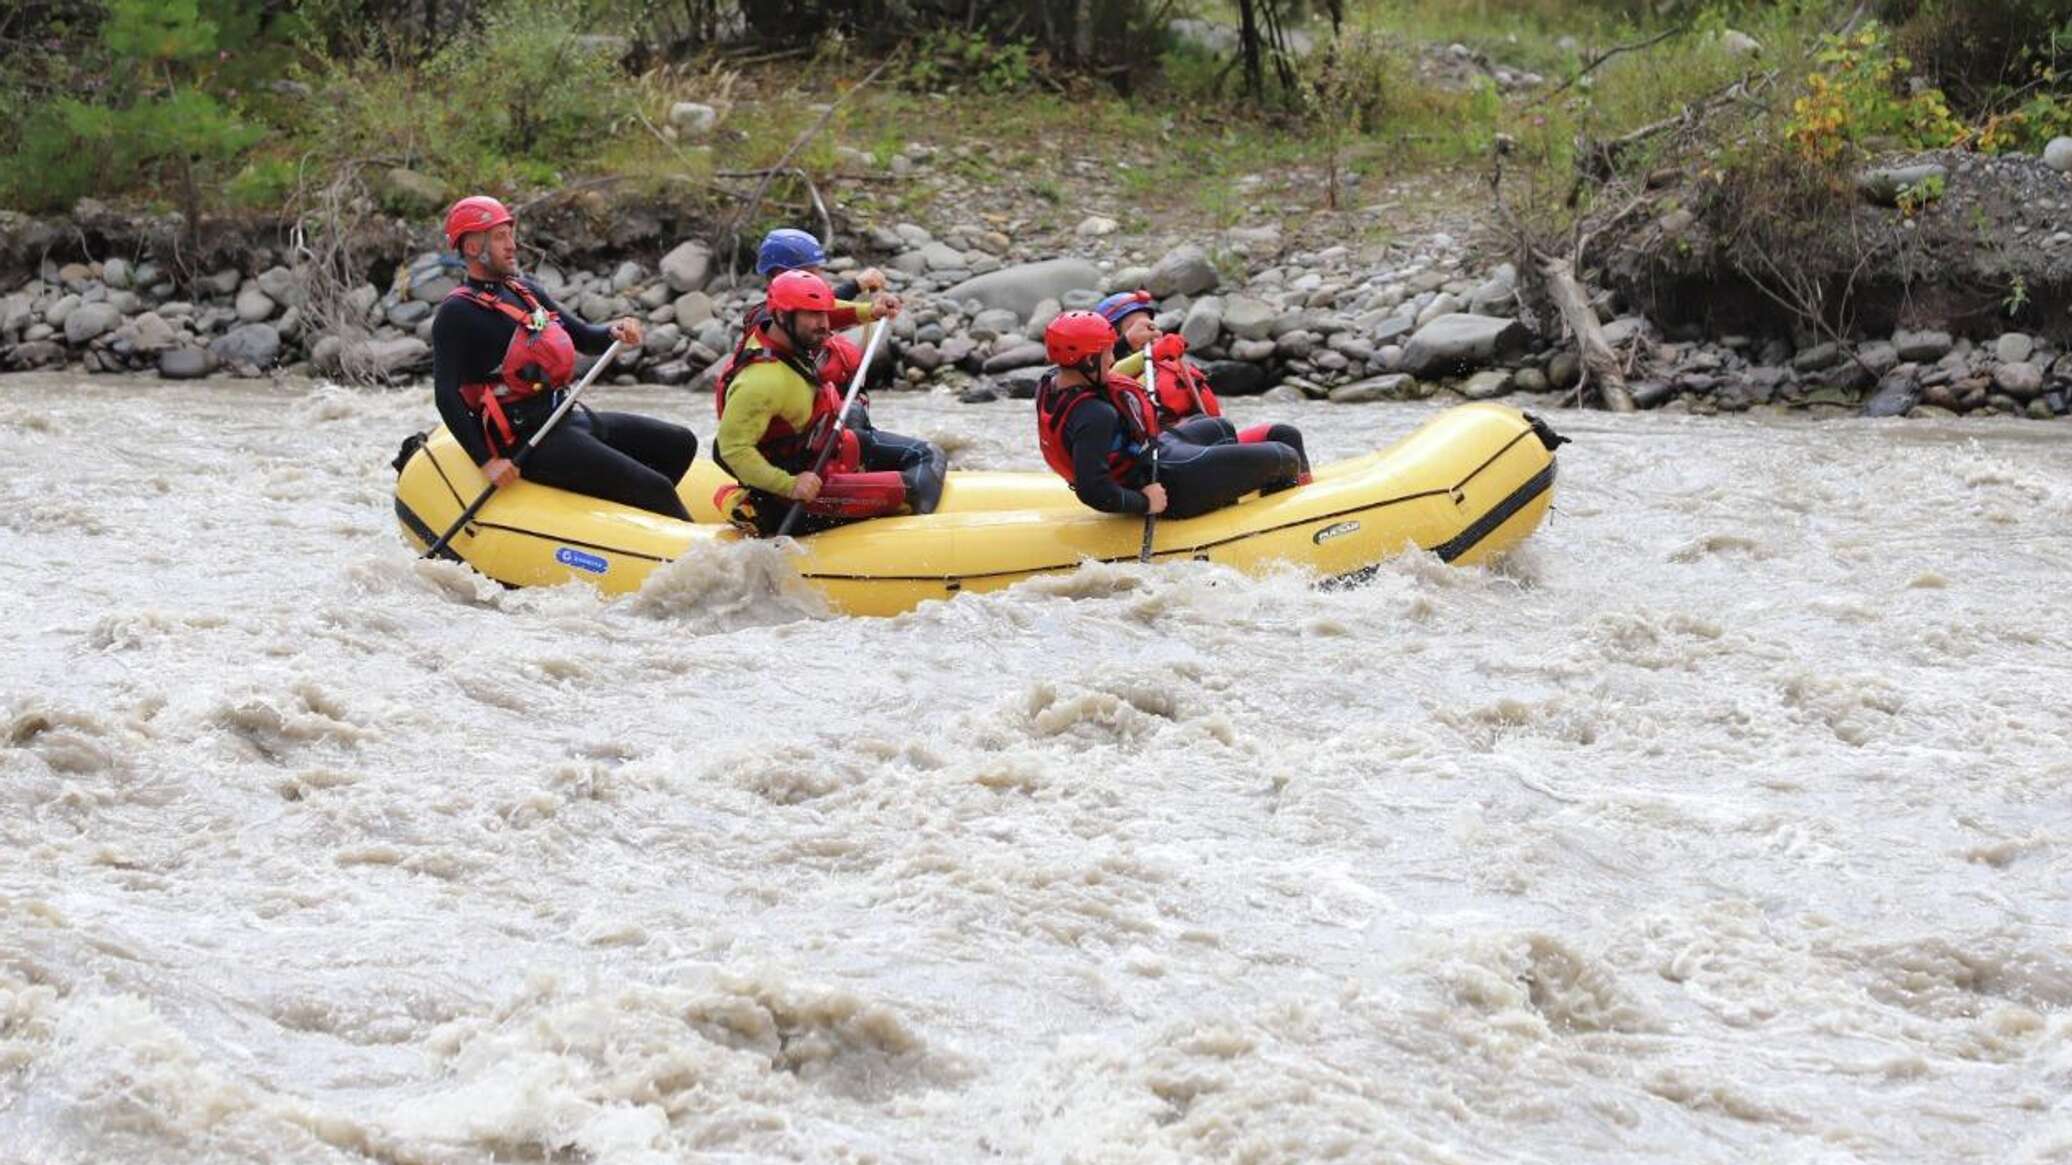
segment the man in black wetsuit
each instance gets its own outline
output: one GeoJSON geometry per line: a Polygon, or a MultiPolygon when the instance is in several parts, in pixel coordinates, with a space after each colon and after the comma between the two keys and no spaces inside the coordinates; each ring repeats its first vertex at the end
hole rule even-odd
{"type": "Polygon", "coordinates": [[[1298,485],[1303,464],[1296,450],[1278,441],[1201,445],[1159,428],[1155,405],[1139,383],[1113,371],[1115,330],[1101,315],[1086,310],[1061,313],[1045,330],[1046,352],[1056,366],[1040,382],[1036,398],[1039,443],[1047,465],[1070,483],[1076,496],[1089,507],[1113,514],[1160,514],[1176,519],[1195,517],[1230,504],[1251,491],[1272,492],[1298,485]],[[1150,480],[1151,448],[1158,449],[1157,482],[1150,480]]]}
{"type": "MultiPolygon", "coordinates": [[[[574,353],[601,354],[613,340],[636,347],[643,341],[640,322],[626,317],[606,326],[592,325],[563,310],[536,281],[519,275],[512,215],[495,199],[474,195],[455,204],[446,217],[446,241],[467,263],[467,278],[439,307],[433,327],[435,403],[448,429],[493,482],[502,487],[521,476],[511,457],[559,404],[573,373],[574,353]]],[[[579,404],[527,457],[523,476],[538,483],[614,501],[687,521],[690,516],[675,488],[696,454],[696,435],[685,427],[633,414],[595,411],[579,404]]]]}

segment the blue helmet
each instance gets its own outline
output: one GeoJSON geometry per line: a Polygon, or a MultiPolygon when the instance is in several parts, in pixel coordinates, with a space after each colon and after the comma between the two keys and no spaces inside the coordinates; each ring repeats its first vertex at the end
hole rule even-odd
{"type": "Polygon", "coordinates": [[[1137,312],[1155,313],[1156,308],[1149,291],[1137,290],[1112,294],[1099,301],[1095,310],[1113,326],[1119,328],[1122,320],[1137,312]]]}
{"type": "Polygon", "coordinates": [[[826,255],[819,241],[812,234],[793,228],[779,228],[767,233],[758,250],[757,270],[760,275],[767,277],[782,271],[825,266],[826,255]]]}

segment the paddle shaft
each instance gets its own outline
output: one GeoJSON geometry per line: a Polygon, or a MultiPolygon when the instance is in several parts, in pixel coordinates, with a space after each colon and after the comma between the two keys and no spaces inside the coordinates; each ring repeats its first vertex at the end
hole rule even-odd
{"type": "MultiPolygon", "coordinates": [[[[1148,508],[1147,509],[1139,558],[1140,563],[1149,563],[1152,559],[1157,514],[1148,508]]],[[[1155,417],[1157,408],[1155,364],[1147,351],[1145,365],[1145,389],[1155,417]]],[[[1150,437],[1151,449],[1150,485],[1157,485],[1158,457],[1158,442],[1155,434],[1150,437]]]]}
{"type": "MultiPolygon", "coordinates": [[[[885,328],[884,320],[874,324],[863,354],[827,439],[815,461],[811,472],[819,478],[838,444],[845,425],[847,415],[864,381],[885,328]]],[[[777,537],[786,537],[804,511],[806,501],[800,499],[794,503],[777,531],[777,537]]]]}
{"type": "MultiPolygon", "coordinates": [[[[513,466],[521,468],[531,452],[546,435],[553,430],[575,404],[580,396],[612,360],[622,345],[615,339],[586,374],[570,391],[563,401],[511,459],[513,466]]],[[[486,504],[499,488],[495,481],[491,480],[459,517],[421,556],[428,559],[437,555],[486,504]]]]}

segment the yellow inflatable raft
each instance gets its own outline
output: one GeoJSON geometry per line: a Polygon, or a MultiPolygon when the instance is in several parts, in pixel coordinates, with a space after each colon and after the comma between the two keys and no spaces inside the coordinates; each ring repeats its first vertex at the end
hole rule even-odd
{"type": "MultiPolygon", "coordinates": [[[[1319,468],[1311,485],[1245,501],[1205,516],[1156,524],[1156,559],[1199,559],[1259,572],[1281,562],[1303,565],[1328,578],[1360,574],[1412,545],[1465,565],[1483,561],[1517,544],[1538,526],[1551,500],[1557,438],[1534,418],[1508,407],[1480,402],[1450,409],[1381,451],[1319,468]]],[[[1142,518],[1098,514],[1080,504],[1055,474],[955,471],[948,476],[940,508],[932,515],[875,519],[806,536],[795,569],[843,612],[866,615],[900,614],[927,600],[999,589],[1041,573],[1068,571],[1087,560],[1134,561],[1141,545],[1142,518]]],[[[699,461],[678,488],[697,521],[686,522],[524,481],[500,491],[443,552],[510,586],[553,585],[579,578],[613,594],[637,589],[657,565],[742,536],[719,521],[710,497],[727,478],[710,461],[699,461]]],[[[421,552],[449,526],[487,483],[478,468],[443,428],[402,457],[394,507],[406,537],[421,552]]]]}

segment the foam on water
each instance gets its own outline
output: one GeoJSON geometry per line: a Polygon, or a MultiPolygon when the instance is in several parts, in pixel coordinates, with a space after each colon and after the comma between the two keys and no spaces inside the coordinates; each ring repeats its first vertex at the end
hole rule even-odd
{"type": "MultiPolygon", "coordinates": [[[[1465,570],[1409,552],[1355,588],[1322,588],[1297,568],[1254,579],[1206,564],[1098,564],[879,621],[831,618],[776,544],[721,545],[659,570],[639,594],[504,589],[455,564],[417,562],[394,531],[388,462],[401,435],[432,420],[421,394],[70,382],[35,375],[0,381],[10,652],[0,668],[0,1162],[951,1161],[2054,1161],[2072,1157],[2072,848],[2063,810],[2072,714],[2062,697],[2072,453],[2049,426],[1564,417],[1563,483],[1547,528],[1505,563],[1465,570]]],[[[896,394],[876,403],[879,424],[948,437],[959,465],[1034,468],[1024,410],[896,394]]],[[[1234,404],[1240,424],[1288,414],[1323,459],[1359,452],[1407,431],[1423,408],[1234,404]]],[[[619,405],[704,424],[700,400],[616,389],[619,405]]]]}

